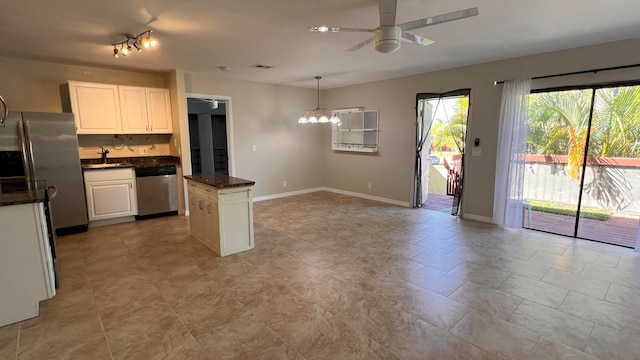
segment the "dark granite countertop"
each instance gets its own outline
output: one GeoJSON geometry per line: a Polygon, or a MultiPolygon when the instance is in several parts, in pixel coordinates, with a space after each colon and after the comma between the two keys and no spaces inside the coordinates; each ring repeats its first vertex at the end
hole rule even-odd
{"type": "Polygon", "coordinates": [[[191,180],[210,186],[217,188],[226,188],[237,187],[252,186],[256,183],[254,181],[237,178],[222,174],[195,174],[191,175],[184,176],[185,179],[191,180]]]}
{"type": "MultiPolygon", "coordinates": [[[[132,165],[132,167],[153,167],[157,166],[180,165],[180,158],[175,156],[145,156],[143,157],[117,157],[107,158],[107,164],[116,163],[127,163],[132,165]]],[[[93,158],[89,159],[81,159],[81,164],[84,165],[97,164],[101,164],[102,162],[101,158],[93,158]]]]}
{"type": "Polygon", "coordinates": [[[46,181],[36,181],[30,182],[11,180],[0,180],[0,206],[6,206],[41,202],[45,200],[46,181]]]}

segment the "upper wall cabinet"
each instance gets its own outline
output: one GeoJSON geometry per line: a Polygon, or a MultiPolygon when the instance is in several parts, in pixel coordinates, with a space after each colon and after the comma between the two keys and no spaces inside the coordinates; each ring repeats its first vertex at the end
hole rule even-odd
{"type": "Polygon", "coordinates": [[[378,110],[368,110],[366,111],[352,111],[342,112],[338,111],[338,116],[341,120],[341,125],[332,124],[332,150],[358,152],[378,152],[378,110]]]}
{"type": "Polygon", "coordinates": [[[69,81],[71,110],[75,115],[77,134],[118,134],[122,133],[122,127],[120,105],[118,94],[118,85],[113,85],[69,81]]]}
{"type": "Polygon", "coordinates": [[[169,89],[111,85],[70,81],[69,86],[72,111],[75,114],[78,134],[145,134],[149,133],[162,134],[172,134],[172,124],[170,98],[169,89]]]}
{"type": "Polygon", "coordinates": [[[127,134],[168,133],[172,133],[172,128],[170,98],[169,89],[120,86],[119,91],[123,132],[127,134]]]}

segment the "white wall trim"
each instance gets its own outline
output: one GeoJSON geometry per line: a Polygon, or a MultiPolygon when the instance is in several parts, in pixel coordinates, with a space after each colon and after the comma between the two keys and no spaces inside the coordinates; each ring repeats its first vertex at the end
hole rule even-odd
{"type": "Polygon", "coordinates": [[[461,217],[464,219],[472,220],[480,222],[494,224],[493,218],[484,216],[466,213],[464,213],[461,217]]]}
{"type": "Polygon", "coordinates": [[[314,188],[302,190],[276,194],[261,196],[253,198],[253,202],[257,202],[275,199],[287,197],[292,196],[305,194],[315,192],[322,191],[325,189],[320,187],[321,188],[314,188]]]}
{"type": "Polygon", "coordinates": [[[380,202],[391,204],[404,207],[410,207],[410,203],[381,197],[365,194],[330,188],[325,187],[323,190],[340,194],[352,196],[380,202]]]}
{"type": "Polygon", "coordinates": [[[324,187],[317,187],[319,188],[314,188],[290,192],[269,195],[257,197],[253,199],[253,202],[258,202],[262,201],[275,199],[321,191],[325,191],[351,196],[391,204],[404,207],[410,207],[409,202],[405,202],[386,198],[353,192],[336,189],[332,188],[324,187]]]}

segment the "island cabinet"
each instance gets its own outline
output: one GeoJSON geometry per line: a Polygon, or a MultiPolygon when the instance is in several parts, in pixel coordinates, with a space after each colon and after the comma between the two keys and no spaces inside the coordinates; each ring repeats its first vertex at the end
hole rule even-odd
{"type": "Polygon", "coordinates": [[[188,183],[189,211],[191,235],[202,242],[206,246],[220,256],[225,256],[252,249],[254,248],[253,214],[253,205],[251,191],[254,182],[252,181],[235,178],[220,174],[200,175],[185,176],[188,183]]]}

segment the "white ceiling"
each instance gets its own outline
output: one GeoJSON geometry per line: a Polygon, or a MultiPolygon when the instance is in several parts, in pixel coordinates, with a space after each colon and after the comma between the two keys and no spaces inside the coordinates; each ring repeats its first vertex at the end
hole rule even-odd
{"type": "Polygon", "coordinates": [[[426,47],[405,43],[396,53],[378,54],[371,44],[353,53],[344,50],[368,38],[366,33],[309,33],[305,28],[312,25],[373,28],[378,26],[377,0],[108,0],[2,0],[0,4],[0,55],[5,56],[120,68],[157,71],[179,69],[198,74],[214,74],[221,77],[294,86],[315,87],[315,75],[322,75],[321,88],[330,88],[391,78],[446,68],[636,37],[640,37],[640,0],[398,0],[397,22],[401,23],[470,7],[479,7],[479,16],[411,31],[436,42],[426,47]],[[116,59],[112,55],[112,43],[124,40],[124,33],[138,34],[150,28],[161,43],[158,48],[116,59]],[[250,67],[259,63],[275,66],[267,70],[250,67]],[[231,71],[221,72],[220,66],[228,66],[231,71]]]}

